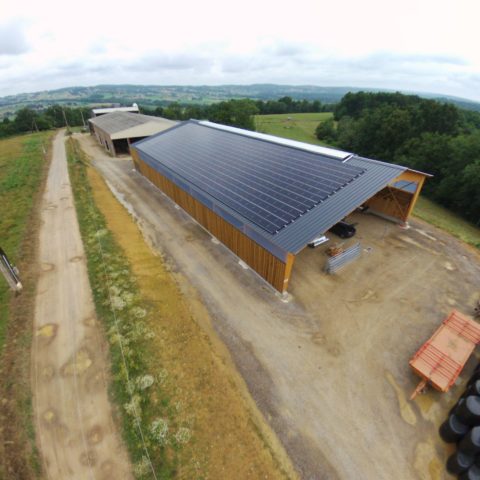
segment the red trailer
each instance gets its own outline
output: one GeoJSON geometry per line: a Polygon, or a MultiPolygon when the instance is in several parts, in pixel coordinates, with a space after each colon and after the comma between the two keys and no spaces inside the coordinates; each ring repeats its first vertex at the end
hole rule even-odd
{"type": "Polygon", "coordinates": [[[409,362],[411,367],[422,379],[410,398],[412,399],[430,383],[434,388],[442,392],[447,392],[455,382],[476,346],[480,341],[480,324],[466,315],[454,310],[443,322],[428,341],[424,343],[409,362]]]}

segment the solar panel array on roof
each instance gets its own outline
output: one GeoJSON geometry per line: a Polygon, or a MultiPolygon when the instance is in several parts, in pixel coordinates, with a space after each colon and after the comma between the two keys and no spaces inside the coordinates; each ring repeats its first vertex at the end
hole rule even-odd
{"type": "Polygon", "coordinates": [[[296,148],[279,145],[235,133],[222,131],[193,122],[184,124],[179,128],[173,128],[148,141],[139,142],[136,147],[189,182],[210,195],[268,233],[275,234],[363,174],[364,170],[328,157],[296,148]]]}

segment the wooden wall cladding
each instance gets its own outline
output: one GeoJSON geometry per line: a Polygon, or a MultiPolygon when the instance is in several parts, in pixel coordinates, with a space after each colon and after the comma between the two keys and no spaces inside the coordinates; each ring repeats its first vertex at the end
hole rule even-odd
{"type": "Polygon", "coordinates": [[[402,221],[406,221],[408,217],[410,205],[414,197],[413,194],[391,187],[386,187],[369,199],[366,203],[369,207],[376,211],[394,218],[396,218],[402,221]]]}
{"type": "Polygon", "coordinates": [[[141,160],[136,150],[132,147],[131,151],[136,169],[167,195],[208,231],[241,259],[277,290],[281,292],[286,291],[295,256],[288,254],[287,264],[283,262],[255,242],[225,220],[219,216],[161,174],[141,160]]]}
{"type": "Polygon", "coordinates": [[[366,202],[369,207],[376,211],[400,220],[406,222],[411,214],[421,192],[426,176],[420,172],[407,170],[397,177],[392,183],[403,180],[416,183],[416,189],[414,193],[410,193],[392,186],[386,187],[379,192],[366,202]]]}

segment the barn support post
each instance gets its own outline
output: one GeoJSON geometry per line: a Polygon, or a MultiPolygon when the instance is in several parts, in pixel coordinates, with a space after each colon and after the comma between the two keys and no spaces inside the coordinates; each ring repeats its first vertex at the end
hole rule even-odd
{"type": "Polygon", "coordinates": [[[415,192],[409,206],[407,211],[406,218],[408,219],[412,212],[414,208],[419,196],[423,186],[425,180],[425,176],[421,176],[421,177],[418,182],[416,191],[415,192]]]}
{"type": "Polygon", "coordinates": [[[296,257],[293,253],[288,253],[287,255],[287,259],[285,268],[284,272],[283,287],[282,293],[286,292],[288,288],[292,270],[293,266],[296,257]]]}

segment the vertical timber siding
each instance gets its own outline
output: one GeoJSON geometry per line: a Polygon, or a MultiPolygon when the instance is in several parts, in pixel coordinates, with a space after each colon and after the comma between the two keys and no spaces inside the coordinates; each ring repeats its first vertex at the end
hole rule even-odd
{"type": "Polygon", "coordinates": [[[136,150],[130,149],[136,169],[173,200],[178,205],[214,236],[248,265],[277,290],[281,292],[286,291],[295,256],[289,253],[287,264],[283,262],[248,237],[190,195],[141,160],[136,150]]]}
{"type": "Polygon", "coordinates": [[[365,203],[375,211],[396,219],[406,222],[412,212],[424,183],[425,179],[425,175],[417,172],[407,170],[400,175],[391,182],[392,184],[400,180],[412,181],[417,183],[417,187],[414,193],[410,193],[396,188],[392,186],[388,186],[379,192],[365,203]]]}
{"type": "Polygon", "coordinates": [[[374,211],[380,213],[389,217],[397,219],[401,221],[407,221],[409,209],[413,196],[414,195],[392,187],[386,187],[370,199],[365,203],[374,211]]]}
{"type": "Polygon", "coordinates": [[[400,175],[397,180],[401,180],[412,181],[417,182],[417,188],[410,203],[407,214],[407,220],[414,208],[424,184],[426,176],[419,172],[411,171],[407,171],[400,175]]]}

